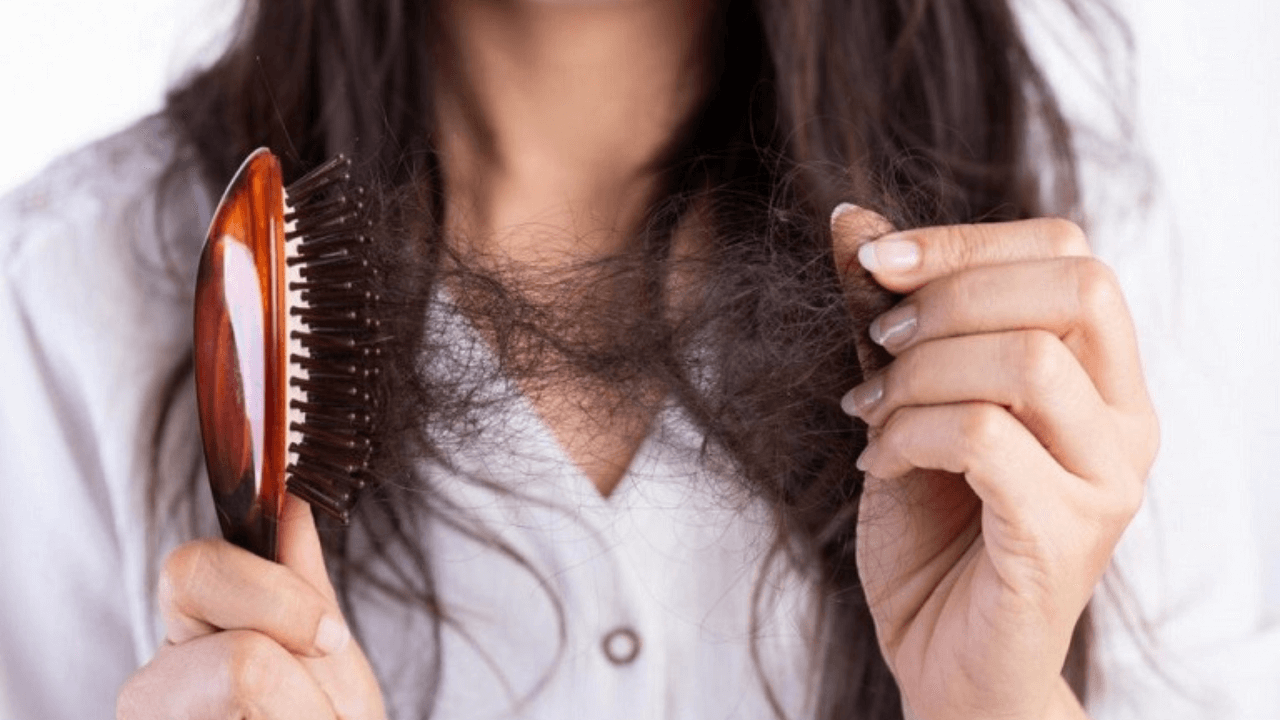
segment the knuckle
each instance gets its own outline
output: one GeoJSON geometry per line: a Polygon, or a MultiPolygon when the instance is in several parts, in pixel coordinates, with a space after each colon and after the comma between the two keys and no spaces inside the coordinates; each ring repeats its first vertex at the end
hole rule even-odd
{"type": "Polygon", "coordinates": [[[1138,475],[1133,477],[1126,477],[1120,480],[1107,489],[1107,499],[1105,503],[1105,513],[1107,517],[1117,524],[1123,526],[1128,524],[1141,508],[1145,497],[1145,490],[1144,475],[1138,475]]]}
{"type": "Polygon", "coordinates": [[[209,573],[212,553],[209,544],[205,541],[193,541],[179,546],[166,557],[159,575],[158,596],[162,604],[172,607],[183,607],[185,600],[203,584],[202,579],[209,573]]]}
{"type": "Polygon", "coordinates": [[[1069,353],[1055,334],[1042,330],[1031,330],[1016,334],[1013,348],[1014,362],[1019,374],[1018,382],[1024,396],[1042,398],[1050,395],[1061,386],[1062,379],[1067,369],[1069,353]]]}
{"type": "MultiPolygon", "coordinates": [[[[1147,476],[1150,466],[1143,458],[1138,458],[1139,462],[1135,464],[1125,461],[1125,453],[1131,453],[1135,444],[1141,445],[1152,438],[1148,434],[1136,439],[1133,434],[1134,428],[1130,419],[1119,419],[1110,429],[1116,448],[1120,453],[1115,464],[1116,470],[1110,473],[1097,486],[1102,495],[1100,503],[1102,517],[1111,524],[1121,528],[1127,525],[1142,507],[1145,496],[1147,476]]],[[[1138,423],[1144,423],[1144,418],[1138,418],[1138,423]]]]}
{"type": "Polygon", "coordinates": [[[1145,484],[1147,476],[1159,453],[1161,442],[1161,432],[1159,419],[1154,409],[1148,405],[1126,421],[1122,429],[1123,435],[1126,439],[1125,445],[1135,473],[1139,476],[1140,482],[1145,484]]]}
{"type": "Polygon", "coordinates": [[[1143,459],[1143,478],[1145,483],[1146,473],[1154,463],[1158,455],[1162,442],[1162,431],[1160,421],[1155,409],[1149,407],[1144,413],[1144,429],[1143,436],[1146,441],[1144,446],[1145,452],[1143,459]]]}
{"type": "Polygon", "coordinates": [[[287,652],[265,635],[253,632],[237,633],[227,652],[226,666],[228,674],[230,695],[229,700],[238,717],[249,718],[256,717],[261,704],[261,699],[274,695],[281,689],[287,652]]]}
{"type": "Polygon", "coordinates": [[[310,648],[325,610],[318,600],[301,596],[296,593],[282,593],[277,602],[267,610],[270,616],[271,627],[278,628],[281,635],[302,648],[310,648]]]}
{"type": "Polygon", "coordinates": [[[940,239],[941,261],[948,268],[964,268],[972,266],[977,259],[978,251],[974,246],[967,226],[948,226],[942,234],[940,239]]]}
{"type": "Polygon", "coordinates": [[[1120,510],[1127,521],[1135,516],[1143,504],[1145,497],[1145,476],[1139,476],[1135,480],[1125,483],[1117,498],[1120,510]]]}
{"type": "Polygon", "coordinates": [[[966,459],[987,456],[996,451],[1003,445],[1006,428],[1006,419],[1003,411],[998,406],[988,403],[971,403],[963,414],[960,430],[963,446],[963,452],[966,459]]]}
{"type": "Polygon", "coordinates": [[[1091,251],[1086,233],[1081,226],[1074,222],[1064,218],[1048,218],[1043,221],[1044,232],[1049,244],[1051,252],[1056,256],[1062,257],[1071,256],[1085,256],[1090,255],[1091,251]]]}
{"type": "Polygon", "coordinates": [[[880,433],[876,439],[883,451],[899,456],[903,455],[908,450],[906,440],[910,435],[908,429],[912,416],[912,411],[908,408],[894,411],[884,424],[880,433]]]}
{"type": "Polygon", "coordinates": [[[1111,268],[1101,261],[1091,258],[1083,258],[1073,262],[1072,269],[1078,308],[1085,319],[1102,320],[1116,315],[1123,307],[1123,300],[1118,280],[1111,268]]]}

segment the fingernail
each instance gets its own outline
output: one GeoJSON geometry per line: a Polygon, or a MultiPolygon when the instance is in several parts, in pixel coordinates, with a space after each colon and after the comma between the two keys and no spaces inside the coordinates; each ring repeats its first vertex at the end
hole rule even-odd
{"type": "Polygon", "coordinates": [[[848,415],[861,417],[867,411],[873,407],[883,398],[884,390],[883,378],[879,376],[867,381],[851,390],[842,398],[841,403],[842,410],[848,415]]]}
{"type": "Polygon", "coordinates": [[[840,218],[849,213],[860,212],[862,208],[852,203],[842,202],[833,209],[830,219],[830,223],[833,229],[840,218]]]}
{"type": "Polygon", "coordinates": [[[859,471],[865,472],[870,465],[869,456],[871,454],[872,446],[868,445],[860,454],[855,463],[856,467],[859,471]]]}
{"type": "Polygon", "coordinates": [[[869,327],[869,334],[874,342],[884,347],[904,345],[915,334],[917,327],[917,312],[914,305],[906,304],[895,308],[874,319],[869,327]]]}
{"type": "Polygon", "coordinates": [[[350,632],[342,621],[330,615],[326,615],[321,620],[316,631],[315,646],[326,655],[334,654],[342,650],[350,639],[350,632]]]}
{"type": "Polygon", "coordinates": [[[913,269],[920,263],[920,250],[917,244],[909,240],[894,238],[883,238],[863,245],[858,250],[859,263],[867,270],[873,272],[898,272],[913,269]]]}

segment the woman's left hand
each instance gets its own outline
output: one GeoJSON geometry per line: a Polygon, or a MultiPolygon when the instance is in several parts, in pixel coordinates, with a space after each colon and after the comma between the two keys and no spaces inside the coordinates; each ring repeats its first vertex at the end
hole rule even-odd
{"type": "Polygon", "coordinates": [[[869,423],[871,442],[858,463],[867,475],[858,524],[858,565],[883,652],[912,712],[925,719],[1083,717],[1061,674],[1074,626],[1093,593],[1123,531],[1141,503],[1144,483],[1158,447],[1158,426],[1141,371],[1132,321],[1113,273],[1092,256],[1082,231],[1070,222],[1054,219],[921,229],[886,235],[882,218],[851,207],[833,218],[837,260],[847,275],[859,261],[882,286],[907,297],[872,324],[871,337],[895,357],[892,363],[845,396],[844,407],[869,423]]]}

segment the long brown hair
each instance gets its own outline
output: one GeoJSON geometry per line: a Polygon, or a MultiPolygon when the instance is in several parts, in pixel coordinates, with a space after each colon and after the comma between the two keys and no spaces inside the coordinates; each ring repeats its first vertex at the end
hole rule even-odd
{"type": "MultiPolygon", "coordinates": [[[[338,534],[332,548],[337,583],[346,590],[361,582],[423,607],[439,622],[428,550],[421,547],[417,530],[423,514],[448,515],[415,478],[413,458],[438,453],[416,428],[474,414],[463,391],[419,374],[419,357],[432,351],[421,320],[432,290],[449,272],[494,339],[506,376],[544,377],[549,363],[596,382],[658,382],[702,426],[708,452],[727,452],[743,486],[775,512],[778,553],[811,577],[821,605],[818,718],[901,718],[898,691],[881,655],[856,569],[854,543],[861,478],[853,463],[866,443],[865,429],[840,412],[838,398],[863,377],[856,350],[867,321],[893,299],[868,286],[850,300],[835,273],[826,218],[835,202],[848,199],[877,210],[902,227],[1079,213],[1071,132],[1023,39],[1010,0],[724,0],[713,28],[714,88],[666,161],[666,189],[637,233],[634,252],[581,270],[583,280],[637,278],[650,301],[640,308],[602,302],[592,307],[594,333],[575,333],[507,279],[471,270],[450,251],[442,232],[443,184],[432,139],[433,91],[443,57],[432,3],[415,0],[257,0],[248,4],[229,50],[170,94],[168,112],[212,188],[221,187],[252,148],[268,145],[281,155],[291,177],[340,152],[353,156],[380,188],[388,210],[382,249],[389,297],[395,298],[396,361],[380,459],[382,482],[360,504],[355,522],[378,549],[397,548],[405,564],[394,584],[368,570],[369,558],[354,558],[338,534]],[[671,270],[665,239],[686,209],[697,206],[713,249],[697,268],[703,287],[694,306],[671,318],[663,279],[671,270]]],[[[1081,622],[1068,664],[1069,680],[1083,694],[1087,619],[1081,622]]],[[[163,390],[160,406],[169,409],[190,379],[184,361],[163,390]]],[[[168,410],[159,413],[154,443],[159,449],[174,418],[168,410]]]]}

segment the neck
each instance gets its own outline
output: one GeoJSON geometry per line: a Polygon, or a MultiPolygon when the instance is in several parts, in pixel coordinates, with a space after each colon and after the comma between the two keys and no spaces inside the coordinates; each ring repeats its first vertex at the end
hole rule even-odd
{"type": "Polygon", "coordinates": [[[450,232],[464,248],[519,262],[543,265],[616,252],[657,191],[658,162],[704,92],[701,52],[707,3],[678,0],[641,0],[586,3],[451,1],[447,6],[458,73],[442,82],[440,145],[449,192],[450,232]]]}

